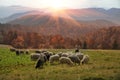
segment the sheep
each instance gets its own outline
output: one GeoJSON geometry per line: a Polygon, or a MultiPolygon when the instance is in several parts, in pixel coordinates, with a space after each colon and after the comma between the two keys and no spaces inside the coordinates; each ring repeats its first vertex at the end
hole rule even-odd
{"type": "Polygon", "coordinates": [[[50,56],[50,61],[49,59],[50,64],[51,64],[56,61],[59,61],[60,56],[56,54],[57,55],[54,55],[50,56]]]}
{"type": "Polygon", "coordinates": [[[51,56],[54,54],[52,52],[43,52],[44,55],[46,55],[48,62],[50,57],[51,56]]]}
{"type": "Polygon", "coordinates": [[[81,45],[76,45],[75,53],[79,52],[80,46],[81,45]]]}
{"type": "Polygon", "coordinates": [[[82,60],[84,55],[83,53],[76,53],[76,57],[77,55],[81,61],[82,60]]]}
{"type": "Polygon", "coordinates": [[[84,55],[82,60],[81,61],[82,64],[87,64],[89,61],[89,56],[88,55],[84,55]]]}
{"type": "Polygon", "coordinates": [[[14,48],[10,48],[11,53],[12,52],[16,51],[16,49],[14,48]]]}
{"type": "Polygon", "coordinates": [[[39,58],[43,61],[46,62],[47,60],[47,56],[45,54],[41,53],[39,58]]]}
{"type": "Polygon", "coordinates": [[[43,53],[36,53],[31,56],[35,58],[32,59],[36,58],[34,59],[37,60],[38,60],[35,67],[36,69],[41,67],[42,68],[44,64],[47,60],[47,58],[45,54],[43,53]],[[33,56],[33,55],[34,55],[35,56],[33,56]]]}
{"type": "Polygon", "coordinates": [[[42,61],[46,62],[47,60],[46,54],[45,56],[42,52],[41,54],[37,53],[32,53],[31,56],[31,60],[35,61],[39,59],[39,57],[42,61]]]}
{"type": "Polygon", "coordinates": [[[37,62],[35,67],[36,69],[41,67],[42,68],[44,64],[44,61],[39,58],[37,62]]]}
{"type": "Polygon", "coordinates": [[[61,57],[68,57],[70,55],[67,53],[63,53],[62,52],[61,57]]]}
{"type": "Polygon", "coordinates": [[[24,51],[23,50],[19,50],[20,55],[21,54],[24,54],[24,51]]]}
{"type": "Polygon", "coordinates": [[[64,53],[60,52],[56,54],[59,55],[61,58],[61,55],[64,53]]]}
{"type": "Polygon", "coordinates": [[[40,50],[36,50],[35,53],[42,53],[42,51],[40,50]]]}
{"type": "Polygon", "coordinates": [[[76,48],[75,53],[79,52],[79,49],[77,49],[76,48]]]}
{"type": "Polygon", "coordinates": [[[69,56],[74,54],[71,52],[67,52],[68,53],[68,57],[69,56]]]}
{"type": "Polygon", "coordinates": [[[16,50],[16,54],[17,56],[20,55],[19,50],[16,50]]]}
{"type": "Polygon", "coordinates": [[[73,63],[70,58],[66,57],[61,57],[59,60],[60,63],[63,64],[67,64],[72,66],[73,64],[73,63]]]}
{"type": "Polygon", "coordinates": [[[42,49],[41,53],[47,52],[49,51],[43,50],[42,49]]]}
{"type": "Polygon", "coordinates": [[[35,61],[39,59],[40,55],[41,54],[36,53],[32,53],[31,56],[31,60],[35,61]]]}
{"type": "Polygon", "coordinates": [[[74,55],[70,55],[69,57],[76,65],[76,63],[80,65],[80,60],[78,56],[74,55]]]}
{"type": "Polygon", "coordinates": [[[25,52],[26,54],[30,54],[28,53],[31,51],[27,50],[25,52]]]}

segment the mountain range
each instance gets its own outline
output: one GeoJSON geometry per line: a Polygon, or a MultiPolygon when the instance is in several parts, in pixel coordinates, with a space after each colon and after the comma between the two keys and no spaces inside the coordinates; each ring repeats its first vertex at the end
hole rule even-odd
{"type": "MultiPolygon", "coordinates": [[[[77,37],[85,34],[102,28],[107,28],[113,26],[120,25],[120,9],[114,8],[112,8],[108,10],[106,10],[102,8],[94,8],[76,9],[65,9],[61,12],[55,12],[55,13],[50,11],[46,8],[47,9],[36,9],[24,7],[18,6],[11,6],[4,9],[3,13],[8,13],[6,12],[9,11],[10,11],[9,14],[10,12],[9,16],[5,14],[4,14],[4,18],[1,18],[0,21],[2,23],[6,23],[14,25],[18,24],[24,26],[24,29],[30,31],[36,32],[38,33],[47,35],[60,34],[64,36],[75,37],[77,37]]],[[[3,15],[1,14],[0,14],[1,17],[3,15]]],[[[0,10],[1,12],[1,7],[0,10]]]]}
{"type": "MultiPolygon", "coordinates": [[[[66,9],[64,10],[65,14],[66,14],[70,17],[76,20],[84,21],[99,20],[107,20],[112,22],[116,24],[120,24],[119,21],[120,23],[120,9],[118,8],[112,8],[107,10],[102,8],[85,8],[81,9],[66,9]]],[[[8,7],[0,7],[0,13],[1,11],[0,16],[0,22],[5,23],[12,21],[16,19],[18,19],[24,16],[27,16],[31,14],[31,15],[38,14],[38,15],[45,14],[50,14],[50,12],[46,12],[49,10],[47,9],[39,9],[26,7],[20,6],[10,6],[8,7]]],[[[59,16],[64,16],[63,14],[59,14],[59,16]]]]}

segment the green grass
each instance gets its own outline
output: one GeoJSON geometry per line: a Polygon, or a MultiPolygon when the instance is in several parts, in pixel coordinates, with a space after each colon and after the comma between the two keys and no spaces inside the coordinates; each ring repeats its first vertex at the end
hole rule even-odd
{"type": "MultiPolygon", "coordinates": [[[[67,65],[62,65],[58,64],[54,65],[50,65],[49,63],[45,64],[43,69],[35,69],[35,64],[36,62],[30,60],[30,55],[26,55],[16,56],[14,52],[10,52],[8,48],[0,48],[0,80],[120,80],[120,50],[81,50],[84,54],[88,54],[90,57],[90,61],[88,64],[84,65],[76,65],[72,67],[71,67],[67,65]]],[[[66,49],[62,49],[54,50],[56,49],[52,49],[48,51],[56,52],[55,53],[59,52],[74,51],[69,49],[65,50],[66,49]]]]}

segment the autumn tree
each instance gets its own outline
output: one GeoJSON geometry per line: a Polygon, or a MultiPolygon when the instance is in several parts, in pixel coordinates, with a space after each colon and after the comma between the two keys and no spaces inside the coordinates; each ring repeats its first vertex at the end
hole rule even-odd
{"type": "Polygon", "coordinates": [[[24,48],[24,40],[23,36],[17,36],[17,38],[12,41],[13,46],[15,46],[17,48],[24,48]]]}

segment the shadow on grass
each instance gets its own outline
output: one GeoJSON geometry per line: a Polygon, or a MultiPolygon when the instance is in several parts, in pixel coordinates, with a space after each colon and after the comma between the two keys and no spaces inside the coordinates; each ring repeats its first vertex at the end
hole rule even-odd
{"type": "Polygon", "coordinates": [[[104,78],[100,77],[88,77],[86,78],[82,79],[84,80],[106,80],[104,78]]]}

